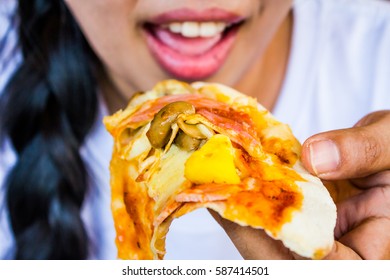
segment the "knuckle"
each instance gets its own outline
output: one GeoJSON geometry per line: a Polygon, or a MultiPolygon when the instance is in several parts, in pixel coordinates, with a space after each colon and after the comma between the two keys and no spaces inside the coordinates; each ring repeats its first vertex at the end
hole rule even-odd
{"type": "Polygon", "coordinates": [[[384,202],[384,209],[386,214],[386,218],[390,219],[390,186],[386,186],[388,187],[384,187],[380,188],[382,198],[384,202]]]}
{"type": "Polygon", "coordinates": [[[390,110],[382,110],[380,111],[376,111],[369,114],[364,117],[358,121],[355,125],[355,127],[361,127],[369,125],[383,120],[389,121],[390,119],[390,110]]]}
{"type": "Polygon", "coordinates": [[[365,164],[375,165],[378,161],[379,157],[381,153],[381,146],[377,140],[376,137],[371,135],[367,133],[363,130],[361,133],[362,139],[363,149],[365,164]]]}
{"type": "Polygon", "coordinates": [[[365,200],[364,207],[366,207],[366,212],[370,215],[377,218],[385,218],[390,219],[390,186],[385,186],[387,187],[376,187],[369,190],[365,193],[366,198],[365,200]]]}

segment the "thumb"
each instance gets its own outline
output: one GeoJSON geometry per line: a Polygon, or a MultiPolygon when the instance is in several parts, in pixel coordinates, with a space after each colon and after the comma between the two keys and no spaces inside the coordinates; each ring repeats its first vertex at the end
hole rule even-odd
{"type": "Polygon", "coordinates": [[[323,179],[331,180],[336,179],[343,179],[360,178],[390,168],[390,111],[381,111],[369,115],[364,118],[353,128],[325,132],[311,137],[304,142],[302,153],[302,162],[309,171],[323,179]]]}

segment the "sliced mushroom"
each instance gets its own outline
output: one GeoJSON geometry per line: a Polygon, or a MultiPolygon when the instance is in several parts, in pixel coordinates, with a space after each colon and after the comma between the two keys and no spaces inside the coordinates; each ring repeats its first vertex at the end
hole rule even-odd
{"type": "Polygon", "coordinates": [[[201,123],[200,123],[196,125],[200,132],[204,135],[205,135],[207,139],[211,138],[215,134],[214,130],[213,130],[205,125],[201,123]]]}
{"type": "Polygon", "coordinates": [[[173,123],[171,127],[172,131],[171,129],[171,134],[170,138],[168,142],[165,146],[165,147],[164,151],[167,152],[170,148],[176,137],[176,136],[178,133],[180,129],[177,124],[178,123],[174,123],[174,125],[173,123]]]}
{"type": "Polygon", "coordinates": [[[202,133],[202,131],[198,128],[196,124],[187,124],[183,119],[179,118],[178,117],[177,123],[180,129],[186,134],[196,139],[206,139],[207,137],[206,135],[202,133]]]}
{"type": "Polygon", "coordinates": [[[150,128],[146,134],[151,144],[155,148],[163,148],[169,141],[171,136],[172,130],[171,125],[176,122],[177,118],[180,114],[195,114],[195,109],[193,105],[189,103],[181,101],[177,101],[169,104],[163,107],[155,116],[151,123],[150,128]]]}
{"type": "Polygon", "coordinates": [[[179,131],[175,139],[175,144],[182,149],[188,151],[190,151],[198,149],[202,141],[202,140],[194,138],[182,131],[179,131]]]}

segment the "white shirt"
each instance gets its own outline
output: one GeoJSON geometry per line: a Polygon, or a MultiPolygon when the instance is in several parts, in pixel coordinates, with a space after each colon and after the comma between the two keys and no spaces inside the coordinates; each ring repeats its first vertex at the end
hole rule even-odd
{"type": "MultiPolygon", "coordinates": [[[[293,39],[288,68],[282,91],[273,113],[278,119],[289,124],[297,137],[302,141],[313,134],[327,130],[350,127],[362,117],[373,110],[390,109],[390,5],[382,1],[366,0],[296,0],[294,6],[294,20],[293,39]]],[[[91,258],[116,258],[115,235],[110,209],[109,171],[108,167],[111,156],[112,140],[100,120],[107,112],[104,105],[101,101],[99,119],[82,148],[81,154],[87,160],[91,186],[82,211],[82,216],[87,228],[92,244],[91,258]]],[[[204,209],[200,209],[173,222],[167,237],[167,259],[238,259],[240,256],[225,233],[204,209]]],[[[7,142],[0,150],[0,258],[11,257],[5,253],[14,246],[4,202],[4,186],[3,182],[5,175],[15,160],[15,155],[7,142]]],[[[0,48],[0,91],[12,71],[1,67],[5,57],[0,48]]],[[[3,23],[0,15],[0,47],[3,23]]]]}
{"type": "Polygon", "coordinates": [[[294,11],[295,16],[292,47],[288,69],[283,88],[273,113],[280,120],[290,125],[295,135],[302,141],[314,134],[323,131],[351,127],[360,119],[370,112],[383,109],[390,109],[390,1],[360,0],[296,0],[294,11]]]}

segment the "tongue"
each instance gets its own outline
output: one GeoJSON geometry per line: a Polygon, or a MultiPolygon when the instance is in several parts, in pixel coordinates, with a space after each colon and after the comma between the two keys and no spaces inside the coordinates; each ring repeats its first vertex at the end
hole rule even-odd
{"type": "Polygon", "coordinates": [[[156,37],[163,43],[172,49],[182,54],[192,56],[196,56],[201,55],[209,50],[218,43],[222,36],[220,32],[218,35],[212,37],[202,38],[203,37],[189,38],[183,37],[182,35],[173,33],[166,29],[162,28],[156,27],[155,32],[156,37]]]}

